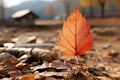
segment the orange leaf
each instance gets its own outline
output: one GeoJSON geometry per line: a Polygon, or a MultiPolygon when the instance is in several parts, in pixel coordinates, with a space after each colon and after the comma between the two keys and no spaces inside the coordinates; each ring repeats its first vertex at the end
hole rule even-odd
{"type": "Polygon", "coordinates": [[[60,40],[57,44],[59,48],[63,51],[65,56],[69,57],[73,57],[77,55],[81,55],[84,54],[85,51],[89,50],[93,42],[93,37],[90,33],[90,26],[87,22],[84,16],[83,18],[81,14],[78,9],[77,7],[74,12],[68,17],[66,21],[64,21],[64,23],[62,31],[59,31],[59,34],[60,40]]]}
{"type": "Polygon", "coordinates": [[[35,80],[35,79],[34,75],[27,75],[23,76],[21,80],[35,80]]]}

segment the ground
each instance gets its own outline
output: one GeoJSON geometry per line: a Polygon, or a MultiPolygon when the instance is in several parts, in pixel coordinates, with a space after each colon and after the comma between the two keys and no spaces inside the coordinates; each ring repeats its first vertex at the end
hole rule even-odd
{"type": "MultiPolygon", "coordinates": [[[[0,57],[0,78],[3,80],[20,80],[18,79],[24,80],[28,80],[24,78],[27,78],[33,80],[34,80],[34,78],[37,80],[120,80],[120,35],[120,19],[118,18],[108,18],[106,19],[89,19],[88,21],[91,25],[91,32],[94,36],[94,42],[91,49],[81,56],[80,57],[81,64],[83,65],[82,67],[74,60],[76,59],[68,59],[61,56],[61,52],[57,46],[55,45],[58,40],[59,42],[58,34],[58,30],[62,28],[62,24],[61,26],[44,26],[24,27],[9,27],[1,26],[0,33],[0,47],[5,49],[0,49],[1,52],[0,57]],[[26,59],[19,61],[20,57],[26,54],[21,54],[23,55],[16,56],[16,54],[11,53],[11,52],[7,51],[5,47],[5,43],[15,43],[19,46],[18,51],[21,46],[18,44],[22,44],[22,49],[24,46],[25,48],[26,49],[31,48],[31,43],[35,43],[39,44],[44,43],[50,43],[54,44],[53,47],[48,48],[44,48],[42,47],[42,49],[46,50],[47,49],[49,51],[44,52],[46,56],[38,56],[41,54],[33,54],[28,53],[26,59]],[[30,45],[26,47],[26,43],[30,45]],[[18,38],[20,39],[18,41],[17,37],[18,38]],[[8,59],[6,61],[5,57],[6,58],[8,59]],[[48,53],[50,54],[46,54],[46,53],[48,53]]],[[[45,46],[49,46],[48,44],[45,46]]],[[[37,45],[41,49],[41,45],[40,47],[37,45]]],[[[14,48],[9,48],[12,49],[14,48]]]]}

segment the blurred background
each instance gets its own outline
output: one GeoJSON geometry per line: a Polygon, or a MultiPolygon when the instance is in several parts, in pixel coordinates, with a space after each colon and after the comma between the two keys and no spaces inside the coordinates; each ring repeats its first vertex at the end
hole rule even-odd
{"type": "MultiPolygon", "coordinates": [[[[16,15],[15,17],[11,16],[18,11],[23,10],[29,9],[30,11],[31,12],[37,16],[35,19],[40,20],[47,20],[51,19],[56,20],[61,20],[66,18],[75,8],[77,6],[82,13],[88,18],[94,18],[98,17],[102,18],[107,17],[120,17],[120,0],[0,0],[0,21],[2,21],[7,20],[12,18],[16,18],[16,15]]],[[[24,15],[21,14],[19,13],[18,12],[17,17],[19,14],[19,17],[24,15]]],[[[28,13],[24,14],[26,13],[23,14],[25,15],[28,13]]]]}

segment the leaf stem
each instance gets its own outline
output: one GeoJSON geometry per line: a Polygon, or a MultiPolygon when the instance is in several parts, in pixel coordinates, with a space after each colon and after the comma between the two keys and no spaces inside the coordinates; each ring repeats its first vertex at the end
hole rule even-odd
{"type": "Polygon", "coordinates": [[[83,66],[81,62],[80,63],[80,59],[79,55],[76,55],[76,60],[77,62],[80,66],[80,68],[83,68],[83,66]]]}

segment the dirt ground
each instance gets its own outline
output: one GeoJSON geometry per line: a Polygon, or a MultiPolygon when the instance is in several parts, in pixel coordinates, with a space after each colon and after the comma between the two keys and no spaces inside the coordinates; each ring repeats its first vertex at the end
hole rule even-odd
{"type": "MultiPolygon", "coordinates": [[[[23,44],[25,49],[31,48],[31,46],[26,47],[25,43],[29,44],[34,43],[39,44],[50,43],[54,44],[54,46],[50,48],[44,48],[50,51],[50,54],[55,54],[50,56],[54,57],[49,59],[43,56],[41,61],[40,57],[32,55],[36,58],[27,57],[26,61],[25,58],[23,62],[19,61],[18,63],[18,61],[23,55],[18,56],[17,58],[13,53],[12,56],[16,59],[14,59],[10,57],[6,57],[6,53],[5,56],[1,54],[8,52],[7,53],[7,54],[11,53],[4,50],[0,50],[1,52],[0,54],[0,80],[35,80],[84,80],[120,80],[120,19],[118,18],[111,18],[109,19],[96,19],[88,20],[89,23],[90,21],[91,27],[91,32],[93,33],[94,37],[94,44],[93,44],[91,49],[84,54],[85,55],[80,56],[81,64],[84,66],[82,67],[76,63],[75,59],[68,59],[60,56],[62,52],[59,49],[55,44],[59,40],[58,35],[58,30],[62,28],[62,25],[61,27],[57,26],[44,26],[24,27],[10,27],[0,26],[0,44],[1,48],[6,48],[9,47],[9,45],[6,47],[4,43],[10,43],[23,44]],[[52,64],[55,65],[50,67],[45,67],[46,65],[47,64],[52,64]],[[56,53],[58,57],[54,58],[56,53]],[[5,58],[11,58],[6,61],[5,58]],[[15,39],[19,37],[20,38],[19,40],[15,39]],[[38,62],[40,58],[41,62],[38,62]],[[59,66],[59,68],[54,66],[59,66]],[[30,38],[30,40],[26,39],[30,38]],[[13,62],[17,60],[15,63],[13,62]],[[37,60],[34,59],[37,58],[37,60]],[[40,65],[39,66],[39,67],[36,66],[40,65]]],[[[23,48],[23,45],[22,47],[20,46],[19,48],[23,48]]]]}

